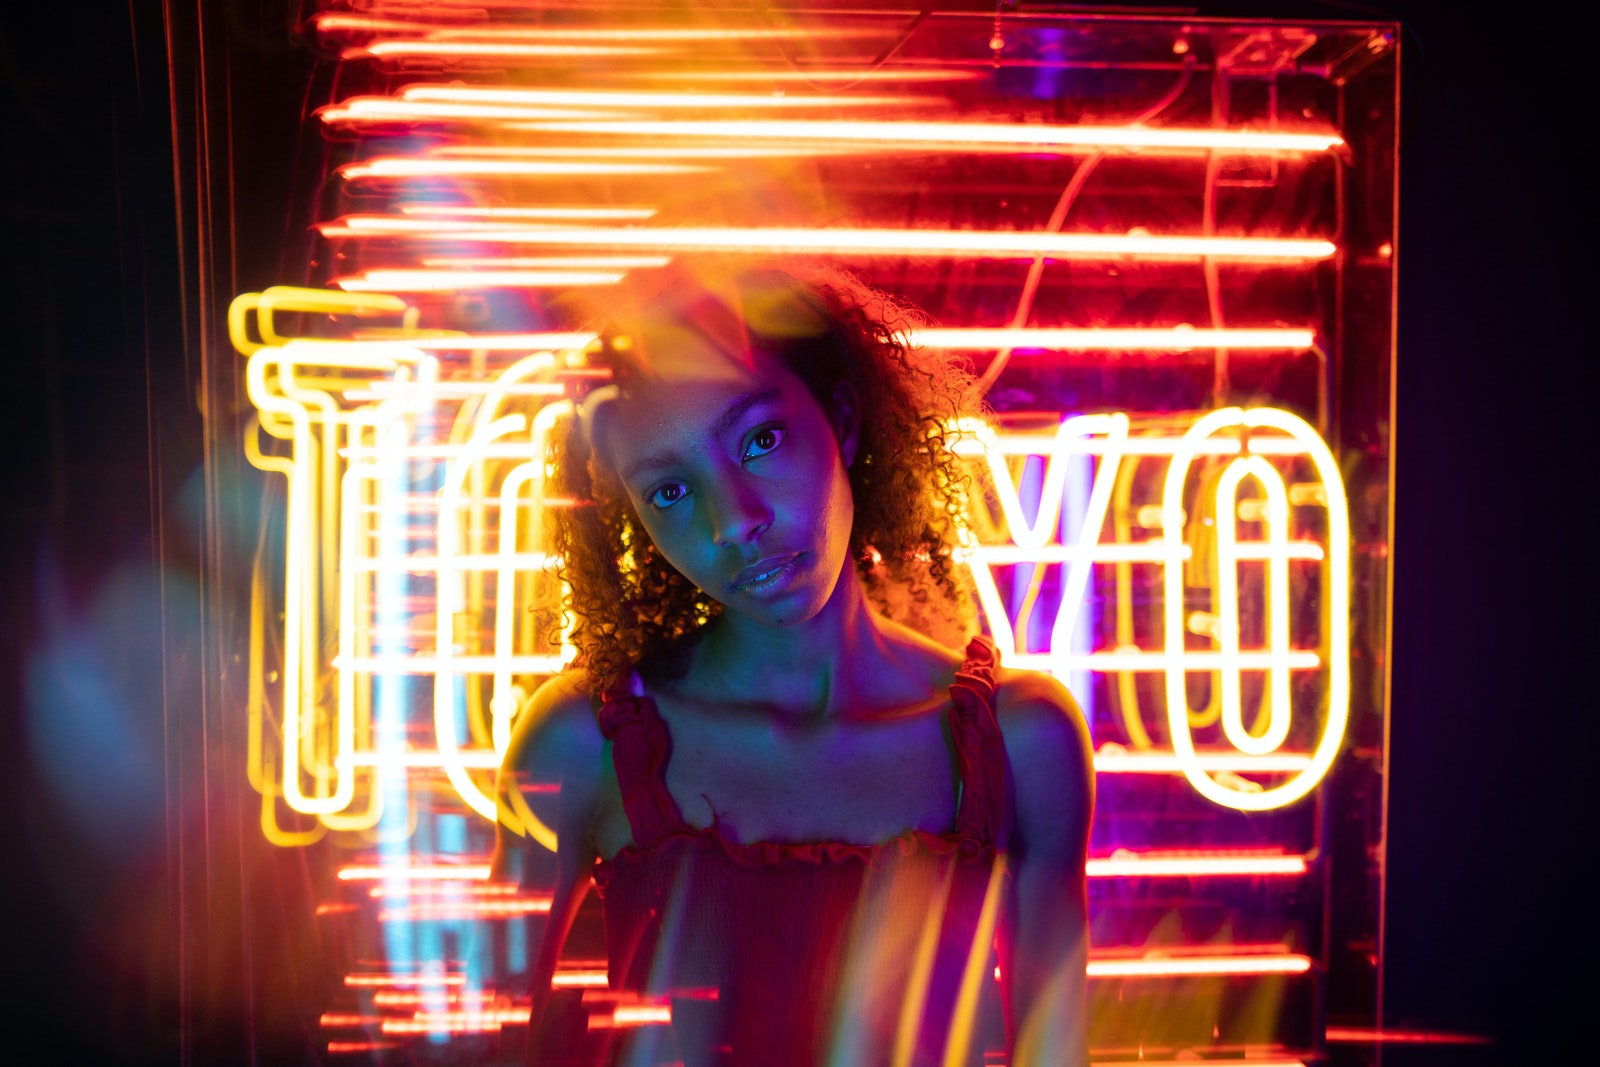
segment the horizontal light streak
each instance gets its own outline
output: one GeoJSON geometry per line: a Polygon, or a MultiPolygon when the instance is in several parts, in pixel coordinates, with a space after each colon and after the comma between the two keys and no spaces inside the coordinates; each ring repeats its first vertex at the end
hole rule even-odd
{"type": "Polygon", "coordinates": [[[1288,151],[1321,152],[1344,143],[1334,132],[1294,133],[1142,126],[1051,125],[1018,123],[954,123],[883,121],[761,120],[603,120],[540,123],[538,128],[556,132],[616,134],[639,137],[681,137],[747,139],[776,138],[790,140],[884,143],[921,146],[997,146],[1027,149],[1062,147],[1082,148],[1221,149],[1239,153],[1288,151]]]}
{"type": "MultiPolygon", "coordinates": [[[[339,449],[339,455],[344,458],[377,459],[385,456],[413,460],[453,459],[463,453],[467,445],[434,444],[430,445],[414,445],[403,448],[387,449],[365,445],[339,449]]],[[[474,455],[487,459],[530,458],[531,446],[527,443],[474,448],[474,455]]]]}
{"type": "Polygon", "coordinates": [[[613,1011],[613,1021],[619,1025],[634,1024],[671,1023],[671,1011],[669,1005],[619,1005],[613,1011]]]}
{"type": "Polygon", "coordinates": [[[414,992],[403,992],[387,990],[372,993],[372,999],[375,1006],[384,1007],[417,1007],[429,1002],[442,1000],[447,1006],[476,1005],[493,1004],[494,995],[491,991],[484,990],[464,990],[457,992],[423,994],[414,992]]]}
{"type": "Polygon", "coordinates": [[[322,13],[311,17],[315,29],[325,32],[428,32],[436,27],[429,24],[361,15],[322,13]]]}
{"type": "MultiPolygon", "coordinates": [[[[554,397],[565,395],[566,387],[558,383],[543,382],[523,383],[497,389],[490,383],[448,382],[399,382],[375,381],[371,387],[346,390],[341,394],[346,400],[364,402],[377,401],[396,396],[414,396],[422,398],[426,402],[432,400],[459,399],[485,395],[492,391],[501,396],[531,396],[554,397]]],[[[385,511],[387,505],[371,505],[366,511],[385,511]]]]}
{"type": "Polygon", "coordinates": [[[1257,1057],[1253,1056],[1245,1059],[1220,1059],[1210,1058],[1186,1060],[1159,1060],[1143,1059],[1133,1060],[1091,1060],[1091,1067],[1165,1067],[1194,1067],[1198,1064],[1204,1067],[1308,1067],[1303,1060],[1296,1058],[1276,1058],[1271,1056],[1257,1057]]]}
{"type": "Polygon", "coordinates": [[[324,1028],[351,1028],[381,1024],[383,1016],[351,1013],[325,1012],[319,1017],[319,1025],[324,1028]]]}
{"type": "Polygon", "coordinates": [[[605,969],[595,969],[593,970],[580,970],[558,971],[553,974],[551,981],[551,989],[568,988],[597,989],[608,988],[608,975],[605,969]]]}
{"type": "MultiPolygon", "coordinates": [[[[355,767],[414,768],[442,768],[446,765],[444,756],[436,750],[408,750],[401,752],[390,752],[363,750],[356,750],[345,755],[345,764],[355,767]]],[[[459,749],[455,761],[467,769],[491,770],[498,768],[502,761],[501,756],[492,749],[485,750],[459,749]]]]}
{"type": "MultiPolygon", "coordinates": [[[[393,450],[393,454],[410,459],[447,458],[461,452],[460,446],[438,446],[421,445],[408,448],[393,450]]],[[[480,449],[476,454],[484,458],[531,458],[527,443],[495,446],[489,449],[480,449]]],[[[358,457],[372,458],[380,452],[370,446],[359,446],[354,448],[338,449],[337,453],[341,458],[358,457]]],[[[413,510],[417,510],[414,503],[419,499],[426,501],[428,507],[434,507],[436,500],[425,495],[410,494],[404,498],[413,510]]],[[[352,512],[373,512],[385,510],[382,506],[364,504],[351,508],[352,512]]],[[[560,498],[546,496],[541,499],[547,506],[560,498]]],[[[499,507],[499,501],[485,501],[483,507],[499,507]]],[[[540,391],[530,391],[527,395],[545,395],[540,391]]],[[[376,531],[368,531],[368,536],[376,537],[376,531]]],[[[516,395],[508,390],[506,395],[516,395]]]]}
{"type": "MultiPolygon", "coordinates": [[[[613,27],[579,28],[555,27],[524,30],[495,30],[496,34],[523,35],[540,38],[585,40],[728,41],[804,39],[834,39],[880,35],[882,30],[865,27],[833,27],[807,26],[802,28],[738,27],[613,27]]],[[[479,33],[484,32],[474,28],[465,32],[479,33]]]]}
{"type": "MultiPolygon", "coordinates": [[[[581,350],[596,339],[594,332],[540,332],[536,333],[409,337],[401,341],[361,341],[323,342],[340,347],[330,350],[342,352],[358,350],[353,346],[366,346],[378,351],[393,350],[397,344],[409,348],[431,351],[496,351],[567,352],[581,350]]],[[[574,374],[570,370],[554,372],[559,376],[574,374]]]]}
{"type": "Polygon", "coordinates": [[[357,905],[345,902],[327,902],[317,905],[313,914],[319,918],[331,915],[352,913],[358,909],[357,905]]]}
{"type": "MultiPolygon", "coordinates": [[[[348,504],[347,511],[352,514],[397,514],[403,512],[437,514],[440,501],[437,493],[397,493],[387,494],[383,502],[361,502],[348,504]]],[[[378,557],[386,568],[395,561],[407,559],[412,557],[398,552],[378,557]]],[[[357,559],[346,565],[354,569],[367,569],[368,559],[357,559]]],[[[433,531],[412,530],[412,537],[429,537],[433,531]]],[[[483,502],[486,508],[499,508],[498,500],[489,499],[483,502]]],[[[369,538],[376,538],[380,535],[377,529],[366,529],[364,534],[369,538]]]]}
{"type": "Polygon", "coordinates": [[[666,175],[704,172],[706,168],[688,164],[542,161],[493,159],[456,159],[401,157],[381,157],[364,163],[348,164],[338,171],[345,179],[429,177],[505,177],[522,178],[596,176],[666,175]]]}
{"type": "Polygon", "coordinates": [[[1128,853],[1100,859],[1088,859],[1086,866],[1088,878],[1269,876],[1286,876],[1303,875],[1308,870],[1306,857],[1283,855],[1242,856],[1234,855],[1173,855],[1128,853]]]}
{"type": "Polygon", "coordinates": [[[1216,956],[1125,959],[1091,959],[1087,966],[1088,978],[1200,977],[1209,976],[1244,976],[1278,974],[1300,974],[1310,971],[1312,961],[1302,954],[1242,954],[1216,956]]]}
{"type": "MultiPolygon", "coordinates": [[[[1166,563],[1168,558],[1160,541],[1150,540],[1145,542],[1098,544],[1086,548],[1070,545],[1049,544],[1037,547],[1013,545],[985,545],[965,550],[963,555],[982,563],[993,565],[1045,564],[1069,562],[1085,559],[1098,563],[1127,562],[1152,563],[1166,563]]],[[[1237,559],[1268,559],[1280,554],[1287,559],[1320,560],[1325,557],[1325,549],[1314,541],[1294,541],[1277,548],[1269,542],[1243,542],[1238,544],[1237,559]]],[[[1188,560],[1193,553],[1186,544],[1178,558],[1188,560]]]]}
{"type": "MultiPolygon", "coordinates": [[[[1135,350],[1180,351],[1208,348],[1276,350],[1306,350],[1314,344],[1314,331],[1303,329],[1214,329],[1180,326],[1168,328],[1030,328],[1026,329],[936,328],[909,331],[903,336],[910,346],[958,350],[1015,349],[1061,351],[1084,350],[1135,350]]],[[[580,255],[576,256],[444,257],[423,258],[422,266],[437,270],[460,269],[466,282],[475,281],[474,274],[493,275],[487,268],[504,268],[554,272],[563,269],[624,270],[662,267],[672,262],[669,256],[580,255]]],[[[343,223],[325,227],[373,233],[403,234],[452,230],[451,222],[439,220],[378,219],[354,216],[343,223]]],[[[408,270],[372,270],[359,277],[370,282],[391,279],[403,289],[411,278],[428,278],[428,273],[408,270]]],[[[538,275],[529,284],[557,284],[538,275]]],[[[485,222],[481,225],[485,230],[499,229],[485,222]]]]}
{"type": "Polygon", "coordinates": [[[444,900],[416,902],[379,910],[378,922],[448,921],[470,921],[520,917],[532,914],[548,914],[551,907],[550,898],[505,900],[481,899],[453,901],[444,900]]]}
{"type": "MultiPolygon", "coordinates": [[[[1206,772],[1227,772],[1243,774],[1298,773],[1310,765],[1310,756],[1305,754],[1277,753],[1266,755],[1252,755],[1231,751],[1197,753],[1194,764],[1206,772]]],[[[1092,757],[1096,774],[1182,774],[1184,766],[1173,753],[1131,753],[1109,752],[1101,750],[1092,757]]]]}
{"type": "Polygon", "coordinates": [[[672,1020],[671,1005],[620,1004],[613,1007],[611,1011],[591,1014],[588,1019],[588,1029],[626,1028],[655,1025],[670,1025],[672,1020]]]}
{"type": "MultiPolygon", "coordinates": [[[[1229,752],[1198,754],[1197,765],[1206,772],[1228,772],[1244,774],[1298,773],[1309,765],[1310,757],[1303,754],[1274,754],[1259,756],[1229,752]]],[[[1168,753],[1109,753],[1101,751],[1094,756],[1095,771],[1101,774],[1141,774],[1162,775],[1183,773],[1176,755],[1168,753]]],[[[437,768],[443,766],[443,757],[435,750],[409,750],[393,753],[358,749],[345,757],[350,766],[437,768]]],[[[497,769],[502,758],[493,750],[460,749],[459,754],[462,764],[471,769],[497,769]]],[[[1049,654],[1036,654],[1040,660],[1050,660],[1049,654]]]]}
{"type": "Polygon", "coordinates": [[[992,566],[1064,563],[1086,558],[1096,562],[1134,562],[1165,563],[1167,557],[1162,550],[1161,542],[1152,540],[1144,542],[1100,544],[1085,548],[1074,545],[1048,544],[1036,547],[1012,544],[982,545],[960,550],[956,556],[992,566]]]}
{"type": "Polygon", "coordinates": [[[867,82],[938,82],[971,80],[984,76],[974,71],[951,69],[902,68],[763,69],[744,70],[692,71],[631,71],[622,73],[631,79],[671,82],[810,82],[842,81],[850,83],[867,82]]]}
{"type": "Polygon", "coordinates": [[[953,350],[1028,349],[1059,351],[1109,349],[1179,351],[1201,348],[1304,350],[1314,345],[1314,332],[1307,329],[1216,329],[1179,326],[1170,328],[996,328],[926,329],[910,331],[907,336],[912,345],[953,350]]]}
{"type": "MultiPolygon", "coordinates": [[[[517,897],[520,893],[519,887],[511,883],[499,882],[465,882],[458,880],[410,882],[393,888],[383,884],[375,884],[368,889],[368,895],[373,899],[406,898],[436,898],[459,899],[466,897],[517,897]]],[[[523,792],[532,791],[524,786],[523,792]]]]}
{"type": "Polygon", "coordinates": [[[613,285],[625,278],[625,272],[538,270],[428,270],[385,269],[370,271],[358,276],[335,279],[331,284],[346,291],[359,292],[444,292],[489,288],[562,288],[613,285]]]}
{"type": "Polygon", "coordinates": [[[441,987],[464,986],[466,979],[465,973],[426,973],[372,974],[347,974],[344,979],[345,986],[355,988],[426,987],[441,987]]]}
{"type": "Polygon", "coordinates": [[[1396,1028],[1392,1029],[1328,1026],[1325,1032],[1327,1040],[1332,1043],[1422,1044],[1431,1045],[1481,1045],[1492,1043],[1490,1038],[1478,1035],[1426,1030],[1396,1028]]]}
{"type": "MultiPolygon", "coordinates": [[[[392,236],[434,232],[473,235],[477,232],[502,232],[507,228],[502,220],[480,221],[475,218],[462,219],[453,217],[445,218],[350,215],[329,223],[318,223],[314,228],[325,235],[335,232],[344,233],[366,233],[382,236],[392,236]]],[[[465,213],[452,212],[451,216],[465,213]]]]}
{"type": "MultiPolygon", "coordinates": [[[[431,152],[427,158],[450,158],[472,156],[487,158],[571,158],[593,160],[626,159],[718,160],[783,159],[797,156],[816,157],[841,154],[841,149],[830,149],[778,143],[752,144],[719,143],[714,145],[572,146],[484,146],[442,147],[431,152]]],[[[505,128],[515,130],[537,128],[528,122],[508,122],[505,128]]]]}
{"type": "Polygon", "coordinates": [[[623,270],[657,268],[668,265],[672,259],[667,256],[600,256],[525,256],[503,257],[438,257],[421,259],[422,266],[434,269],[479,269],[498,268],[521,269],[602,269],[623,270]]]}
{"type": "MultiPolygon", "coordinates": [[[[570,109],[521,107],[484,104],[456,104],[401,100],[390,97],[366,96],[350,98],[340,103],[321,108],[315,114],[324,124],[334,126],[362,123],[394,123],[398,122],[511,120],[570,119],[574,117],[570,109]]],[[[591,113],[590,118],[604,118],[607,112],[591,113]]]]}
{"type": "MultiPolygon", "coordinates": [[[[1180,451],[1197,456],[1233,456],[1241,453],[1240,439],[1233,437],[1213,437],[1186,445],[1181,437],[1131,436],[1113,441],[1105,437],[1092,437],[1072,441],[1070,450],[1076,454],[1101,455],[1110,453],[1122,456],[1174,456],[1180,451]]],[[[959,455],[984,456],[992,449],[1008,456],[1049,455],[1059,450],[1060,445],[1055,435],[1000,433],[990,438],[988,443],[965,434],[955,439],[949,446],[959,455]]],[[[1305,444],[1289,437],[1273,437],[1252,434],[1250,438],[1250,450],[1257,455],[1302,456],[1311,454],[1305,444]]]]}
{"type": "Polygon", "coordinates": [[[343,58],[351,59],[369,55],[377,58],[396,57],[412,57],[567,58],[642,56],[660,54],[665,49],[647,46],[589,44],[543,44],[527,42],[489,42],[434,40],[387,40],[345,50],[343,58]]]}
{"type": "Polygon", "coordinates": [[[381,1025],[381,1032],[388,1034],[496,1033],[505,1025],[528,1025],[530,1008],[511,1008],[477,1012],[417,1012],[412,1019],[385,1018],[381,1025]]]}
{"type": "MultiPolygon", "coordinates": [[[[677,251],[779,252],[872,255],[1085,258],[1107,257],[1214,258],[1258,260],[1315,260],[1330,257],[1337,249],[1330,241],[1315,239],[1241,238],[1194,236],[1166,236],[1004,231],[756,227],[752,228],[609,228],[487,229],[475,226],[456,232],[447,227],[413,234],[420,238],[535,245],[659,249],[677,251]]],[[[393,165],[400,171],[414,164],[413,174],[429,173],[426,167],[454,161],[395,159],[377,160],[366,166],[393,165]]],[[[325,235],[341,227],[336,224],[320,228],[325,235]]],[[[348,219],[344,228],[356,229],[348,219]]]]}
{"type": "MultiPolygon", "coordinates": [[[[515,673],[554,674],[561,672],[565,664],[559,656],[514,655],[510,656],[478,656],[454,655],[449,660],[453,674],[492,674],[508,668],[515,673]]],[[[389,655],[385,656],[334,656],[331,662],[332,667],[376,674],[437,674],[439,661],[433,656],[409,655],[389,655]]]]}
{"type": "Polygon", "coordinates": [[[404,1019],[388,1018],[381,1024],[381,1031],[386,1034],[399,1035],[412,1035],[431,1034],[446,1035],[454,1033],[475,1033],[496,1032],[500,1031],[500,1026],[454,1027],[442,1024],[432,1025],[418,1022],[413,1019],[404,1019]]]}
{"type": "Polygon", "coordinates": [[[1219,652],[1187,651],[1177,657],[1164,652],[1105,651],[1085,654],[1017,653],[1007,657],[1007,663],[1025,669],[1059,671],[1064,670],[1110,672],[1163,672],[1173,668],[1196,672],[1224,670],[1247,670],[1264,671],[1282,664],[1293,670],[1312,670],[1321,667],[1321,657],[1315,652],[1296,650],[1282,656],[1269,652],[1240,652],[1232,655],[1219,652]]]}
{"type": "Polygon", "coordinates": [[[603,220],[635,221],[648,219],[658,213],[654,207],[614,207],[549,205],[531,206],[502,206],[403,204],[398,209],[402,215],[425,216],[457,216],[494,219],[603,220]]]}
{"type": "Polygon", "coordinates": [[[488,879],[490,867],[486,864],[476,865],[348,865],[338,868],[336,875],[339,881],[442,880],[483,881],[488,879]]]}
{"type": "Polygon", "coordinates": [[[529,1017],[529,1006],[493,1009],[480,1012],[418,1012],[415,1016],[415,1021],[426,1023],[442,1023],[453,1026],[465,1023],[470,1024],[480,1020],[503,1024],[527,1024],[529,1017]]]}
{"type": "Polygon", "coordinates": [[[418,85],[401,90],[399,98],[404,101],[416,101],[556,107],[735,109],[752,108],[825,108],[904,105],[909,99],[902,96],[805,95],[793,96],[775,94],[670,92],[656,91],[543,89],[537,88],[418,85]]]}
{"type": "MultiPolygon", "coordinates": [[[[495,553],[483,554],[459,554],[451,557],[451,568],[463,570],[494,570],[507,563],[519,570],[544,568],[559,558],[546,553],[517,553],[506,556],[495,553]]],[[[438,557],[431,555],[365,558],[349,562],[344,566],[359,572],[389,572],[432,573],[438,569],[438,557]]]]}
{"type": "Polygon", "coordinates": [[[313,18],[316,28],[322,32],[368,33],[406,33],[427,34],[436,39],[464,37],[575,41],[597,40],[688,41],[726,41],[837,38],[871,35],[879,31],[863,28],[840,27],[791,29],[756,27],[749,28],[671,27],[550,27],[524,28],[483,25],[460,27],[442,27],[437,24],[341,13],[324,13],[313,18]]]}
{"type": "Polygon", "coordinates": [[[327,1052],[331,1054],[360,1053],[391,1050],[400,1048],[402,1043],[395,1041],[329,1041],[326,1046],[327,1052]]]}

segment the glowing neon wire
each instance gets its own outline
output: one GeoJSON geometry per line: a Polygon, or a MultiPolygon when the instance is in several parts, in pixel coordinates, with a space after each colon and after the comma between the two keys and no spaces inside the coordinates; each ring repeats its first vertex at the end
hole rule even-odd
{"type": "MultiPolygon", "coordinates": [[[[1308,766],[1288,781],[1257,792],[1246,792],[1219,782],[1198,765],[1189,724],[1185,674],[1194,654],[1188,653],[1167,667],[1166,678],[1168,720],[1174,751],[1189,781],[1201,794],[1219,804],[1244,810],[1266,810],[1288,804],[1307,795],[1327,772],[1340,748],[1349,712],[1349,519],[1340,473],[1328,447],[1306,421],[1281,410],[1225,408],[1202,417],[1184,434],[1184,444],[1198,444],[1219,431],[1239,428],[1275,430],[1290,437],[1310,456],[1325,490],[1328,536],[1324,647],[1329,674],[1325,723],[1308,766]]],[[[1165,640],[1169,652],[1184,649],[1184,586],[1182,554],[1183,486],[1196,451],[1176,452],[1167,472],[1163,495],[1164,540],[1168,555],[1165,569],[1165,640]]],[[[1249,451],[1258,452],[1256,436],[1249,439],[1249,451]]],[[[1244,654],[1228,656],[1230,669],[1244,654]]],[[[1273,662],[1281,662],[1281,656],[1268,653],[1273,662]]]]}

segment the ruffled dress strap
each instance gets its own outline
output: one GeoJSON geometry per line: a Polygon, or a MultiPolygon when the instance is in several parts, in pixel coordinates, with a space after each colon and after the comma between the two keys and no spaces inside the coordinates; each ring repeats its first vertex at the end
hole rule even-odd
{"type": "Polygon", "coordinates": [[[999,847],[1001,842],[1005,796],[1005,756],[1002,736],[995,713],[996,673],[999,665],[998,654],[991,640],[981,635],[969,642],[965,659],[950,688],[952,698],[951,722],[957,768],[963,787],[955,828],[961,837],[999,847]]]}
{"type": "Polygon", "coordinates": [[[653,700],[649,696],[613,691],[603,695],[597,722],[603,736],[612,743],[612,759],[625,813],[629,821],[635,845],[641,849],[650,847],[684,827],[681,814],[666,788],[662,771],[670,754],[670,737],[653,700]]]}

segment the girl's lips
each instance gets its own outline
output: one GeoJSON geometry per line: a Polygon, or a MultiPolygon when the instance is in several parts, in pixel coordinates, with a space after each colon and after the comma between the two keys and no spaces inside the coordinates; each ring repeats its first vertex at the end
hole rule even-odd
{"type": "Polygon", "coordinates": [[[740,592],[762,594],[776,591],[786,586],[792,579],[802,558],[801,553],[790,553],[767,558],[741,570],[735,577],[732,587],[740,592]]]}

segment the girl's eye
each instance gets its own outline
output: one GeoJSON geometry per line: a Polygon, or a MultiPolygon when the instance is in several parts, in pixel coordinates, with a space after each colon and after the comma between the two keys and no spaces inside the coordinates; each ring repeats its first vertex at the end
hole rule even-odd
{"type": "Polygon", "coordinates": [[[785,435],[785,429],[774,426],[761,428],[753,433],[747,443],[742,459],[749,460],[769,453],[777,449],[784,439],[785,435]]]}
{"type": "Polygon", "coordinates": [[[668,509],[689,494],[687,487],[681,483],[667,483],[654,490],[648,497],[648,502],[658,509],[668,509]]]}

